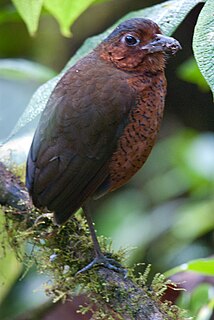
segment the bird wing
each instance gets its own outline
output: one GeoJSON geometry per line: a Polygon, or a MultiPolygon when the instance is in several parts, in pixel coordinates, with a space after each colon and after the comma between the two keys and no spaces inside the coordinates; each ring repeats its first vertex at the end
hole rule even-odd
{"type": "Polygon", "coordinates": [[[97,62],[97,58],[91,61],[88,69],[88,61],[83,59],[80,63],[70,69],[59,82],[52,94],[42,115],[32,143],[27,162],[27,185],[34,203],[38,207],[46,207],[55,213],[56,222],[60,224],[66,221],[72,213],[79,209],[85,200],[91,196],[108,175],[108,165],[111,157],[116,148],[118,139],[126,124],[129,112],[134,104],[134,97],[126,81],[122,72],[97,62]]]}

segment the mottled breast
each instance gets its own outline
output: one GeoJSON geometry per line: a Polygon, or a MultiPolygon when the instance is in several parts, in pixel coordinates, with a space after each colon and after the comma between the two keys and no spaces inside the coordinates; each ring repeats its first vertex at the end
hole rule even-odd
{"type": "Polygon", "coordinates": [[[149,155],[154,144],[159,130],[160,124],[163,114],[166,91],[166,80],[163,72],[159,72],[157,75],[146,74],[141,77],[132,78],[128,80],[129,84],[136,92],[136,106],[131,111],[129,115],[129,120],[122,135],[118,141],[118,146],[111,159],[109,168],[110,174],[110,192],[118,188],[127,182],[143,165],[149,155]]]}

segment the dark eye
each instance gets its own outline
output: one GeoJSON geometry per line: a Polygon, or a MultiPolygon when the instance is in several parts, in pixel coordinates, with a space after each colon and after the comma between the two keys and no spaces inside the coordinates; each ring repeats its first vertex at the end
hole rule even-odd
{"type": "Polygon", "coordinates": [[[137,44],[141,41],[139,39],[131,35],[126,35],[124,38],[125,41],[127,45],[132,46],[138,45],[137,44]]]}

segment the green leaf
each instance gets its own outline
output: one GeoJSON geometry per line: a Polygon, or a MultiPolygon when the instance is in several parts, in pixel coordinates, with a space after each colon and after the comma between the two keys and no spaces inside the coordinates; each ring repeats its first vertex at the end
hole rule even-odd
{"type": "Polygon", "coordinates": [[[41,11],[43,3],[43,0],[12,0],[13,3],[20,15],[26,24],[29,32],[32,35],[34,35],[37,30],[38,26],[39,18],[41,11]]]}
{"type": "Polygon", "coordinates": [[[118,22],[123,21],[127,19],[140,17],[145,18],[149,18],[153,20],[160,26],[163,33],[169,36],[176,30],[179,25],[184,19],[189,12],[199,3],[204,2],[203,0],[169,0],[151,7],[137,11],[129,13],[118,22]]]}
{"type": "Polygon", "coordinates": [[[71,36],[71,33],[69,29],[75,20],[79,17],[81,13],[87,9],[94,1],[95,0],[83,0],[79,1],[75,0],[44,0],[44,6],[57,20],[60,26],[61,31],[63,35],[67,37],[71,36]]]}
{"type": "Polygon", "coordinates": [[[105,2],[110,2],[112,0],[94,0],[94,4],[97,4],[105,2]]]}
{"type": "MultiPolygon", "coordinates": [[[[194,319],[199,320],[211,320],[212,318],[212,317],[214,310],[214,300],[213,298],[210,302],[204,305],[203,306],[199,311],[199,312],[196,318],[194,319]]],[[[214,290],[211,289],[213,289],[211,286],[209,292],[214,290]]]]}
{"type": "Polygon", "coordinates": [[[165,277],[170,277],[176,274],[176,273],[183,272],[191,271],[199,273],[205,275],[214,276],[214,260],[213,258],[209,258],[207,259],[201,259],[193,260],[171,269],[168,271],[164,273],[165,277]]]}
{"type": "Polygon", "coordinates": [[[195,57],[201,72],[209,85],[214,95],[214,68],[213,70],[214,62],[214,19],[213,15],[214,9],[214,0],[207,0],[203,8],[200,13],[195,29],[193,39],[193,49],[195,57]]]}
{"type": "Polygon", "coordinates": [[[0,14],[0,24],[2,24],[10,22],[14,22],[15,20],[15,22],[20,21],[20,16],[15,8],[11,6],[10,6],[8,7],[7,7],[3,9],[1,7],[0,14]]]}
{"type": "Polygon", "coordinates": [[[213,309],[213,299],[213,295],[212,284],[206,283],[202,282],[204,283],[201,283],[191,290],[182,293],[179,298],[176,302],[176,304],[178,304],[180,308],[188,310],[189,315],[193,316],[192,317],[187,319],[204,320],[211,320],[211,317],[213,309]]]}
{"type": "Polygon", "coordinates": [[[54,71],[40,64],[26,60],[22,59],[0,59],[0,77],[6,78],[9,79],[21,79],[28,80],[28,79],[41,82],[45,82],[51,78],[55,75],[54,71]]]}
{"type": "Polygon", "coordinates": [[[144,17],[149,18],[157,22],[163,31],[163,33],[167,35],[171,35],[186,16],[191,9],[202,1],[198,0],[180,0],[179,2],[176,0],[170,0],[154,6],[144,9],[130,13],[121,19],[106,31],[98,36],[92,37],[87,39],[83,45],[77,52],[70,60],[65,67],[58,76],[54,78],[40,87],[38,89],[33,96],[29,104],[23,114],[20,118],[9,136],[7,141],[23,127],[28,123],[34,119],[37,115],[43,111],[51,93],[57,83],[67,70],[73,65],[81,58],[89,53],[93,49],[105,38],[109,35],[118,23],[125,20],[137,17],[144,17]]]}
{"type": "Polygon", "coordinates": [[[189,82],[197,85],[201,90],[202,91],[206,92],[210,90],[210,89],[207,83],[202,75],[194,58],[192,57],[180,65],[177,70],[177,74],[179,78],[187,82],[189,82]]]}

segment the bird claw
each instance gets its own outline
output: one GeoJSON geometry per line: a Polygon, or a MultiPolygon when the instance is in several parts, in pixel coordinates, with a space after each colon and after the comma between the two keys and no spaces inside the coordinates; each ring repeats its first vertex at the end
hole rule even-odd
{"type": "Polygon", "coordinates": [[[104,256],[99,256],[94,258],[89,264],[77,272],[76,275],[77,275],[84,272],[89,270],[95,266],[99,265],[116,272],[121,273],[125,276],[123,277],[126,278],[128,274],[128,272],[126,269],[122,268],[120,264],[115,260],[111,258],[109,258],[103,255],[104,256]]]}

